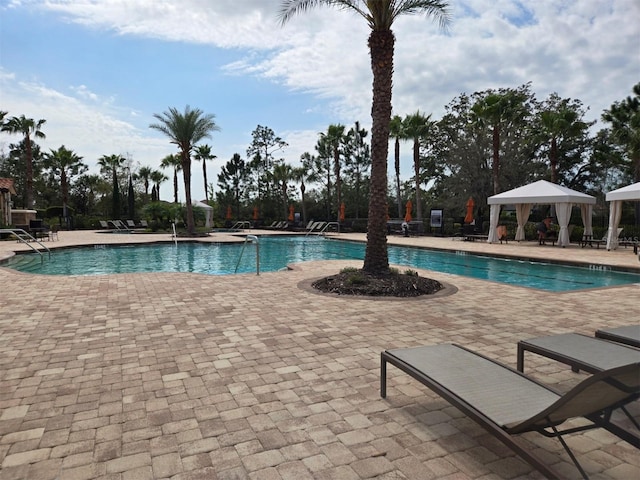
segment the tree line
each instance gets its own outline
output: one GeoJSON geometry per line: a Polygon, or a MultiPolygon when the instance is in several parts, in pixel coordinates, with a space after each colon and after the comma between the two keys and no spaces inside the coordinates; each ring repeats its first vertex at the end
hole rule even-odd
{"type": "MultiPolygon", "coordinates": [[[[179,153],[161,158],[159,170],[137,164],[128,155],[110,154],[98,158],[100,174],[90,174],[83,158],[64,145],[43,153],[36,141],[45,138],[45,121],[18,116],[9,118],[2,111],[2,131],[22,137],[0,156],[0,176],[14,179],[18,193],[13,204],[29,208],[59,207],[61,217],[76,216],[111,218],[140,217],[146,211],[157,218],[160,184],[170,179],[163,171],[171,172],[174,204],[178,204],[179,188],[185,189],[184,219],[187,230],[195,231],[194,216],[189,214],[192,160],[202,163],[206,202],[215,207],[217,219],[222,223],[230,211],[234,220],[259,218],[265,222],[288,217],[290,204],[301,214],[301,220],[339,221],[342,203],[350,220],[366,218],[371,164],[369,133],[357,120],[352,126],[333,124],[319,134],[312,151],[303,153],[297,163],[285,160],[287,143],[268,126],[257,125],[244,155],[237,153],[221,165],[216,185],[207,181],[207,163],[217,159],[210,144],[197,144],[219,129],[214,116],[188,106],[182,112],[174,108],[155,116],[157,122],[149,126],[167,135],[179,148],[179,153]]],[[[416,219],[422,219],[427,205],[445,209],[453,215],[463,212],[467,197],[471,196],[482,209],[488,196],[543,178],[602,198],[604,192],[624,184],[640,181],[640,82],[632,88],[633,95],[616,102],[600,116],[605,126],[593,133],[594,121],[585,120],[587,109],[580,100],[559,97],[555,92],[540,102],[531,91],[531,84],[459,95],[445,106],[445,113],[439,120],[418,111],[404,116],[394,115],[389,122],[393,171],[388,198],[388,216],[403,217],[406,200],[412,200],[416,219]],[[402,148],[409,148],[412,159],[411,179],[402,181],[400,162],[402,148]]]]}

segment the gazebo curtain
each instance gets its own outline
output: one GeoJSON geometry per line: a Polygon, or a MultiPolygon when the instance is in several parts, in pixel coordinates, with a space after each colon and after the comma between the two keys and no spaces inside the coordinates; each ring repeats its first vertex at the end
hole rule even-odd
{"type": "Polygon", "coordinates": [[[490,243],[495,243],[499,241],[497,231],[497,227],[499,222],[500,210],[501,205],[497,204],[490,205],[490,225],[487,242],[490,243]]]}
{"type": "Polygon", "coordinates": [[[606,246],[607,250],[617,249],[618,245],[618,234],[617,232],[619,223],[620,223],[622,211],[622,201],[615,200],[610,202],[610,212],[609,225],[607,233],[607,242],[606,246]]]}
{"type": "Polygon", "coordinates": [[[520,241],[525,240],[525,232],[524,227],[528,220],[531,210],[532,204],[516,204],[516,209],[517,229],[515,237],[515,241],[520,241]]]}
{"type": "Polygon", "coordinates": [[[570,242],[568,228],[568,224],[570,220],[572,207],[572,203],[555,203],[556,210],[556,214],[558,222],[560,229],[558,237],[558,245],[563,247],[569,245],[570,242]]]}
{"type": "Polygon", "coordinates": [[[593,205],[587,204],[581,204],[580,206],[581,212],[581,216],[582,222],[584,226],[584,231],[583,235],[588,236],[592,236],[593,234],[592,223],[592,219],[593,205]]]}

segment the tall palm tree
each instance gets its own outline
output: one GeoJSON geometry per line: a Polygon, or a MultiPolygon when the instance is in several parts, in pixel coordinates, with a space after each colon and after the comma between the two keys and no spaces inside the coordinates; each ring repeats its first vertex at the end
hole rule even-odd
{"type": "Polygon", "coordinates": [[[500,158],[501,132],[503,125],[511,119],[524,115],[523,103],[526,99],[523,92],[511,91],[496,93],[490,93],[476,102],[471,108],[472,117],[472,121],[481,127],[488,127],[492,136],[492,173],[494,194],[500,193],[500,158]]]}
{"type": "Polygon", "coordinates": [[[403,127],[405,138],[413,140],[413,155],[416,202],[416,220],[422,220],[422,205],[420,184],[421,180],[420,155],[420,140],[426,138],[435,125],[435,121],[431,121],[431,115],[425,116],[418,111],[416,113],[406,116],[403,122],[403,127]]]}
{"type": "Polygon", "coordinates": [[[187,105],[182,113],[175,108],[171,107],[161,114],[153,114],[159,123],[150,124],[150,128],[157,130],[169,137],[172,143],[176,144],[179,149],[185,189],[185,196],[187,220],[187,232],[191,235],[195,235],[195,226],[191,193],[191,151],[194,145],[205,138],[210,138],[212,132],[220,130],[214,121],[215,115],[211,114],[205,114],[199,109],[192,109],[187,105]]]}
{"type": "Polygon", "coordinates": [[[135,178],[142,179],[145,191],[145,196],[148,196],[152,170],[149,166],[142,166],[138,171],[135,178]]]}
{"type": "Polygon", "coordinates": [[[52,173],[60,178],[61,191],[62,195],[63,215],[65,222],[68,222],[68,197],[69,181],[73,176],[82,174],[88,170],[87,165],[82,162],[82,158],[72,151],[67,149],[63,145],[57,150],[52,150],[48,153],[44,155],[45,159],[45,167],[51,170],[52,173]]]}
{"type": "Polygon", "coordinates": [[[208,204],[209,197],[208,196],[208,187],[207,176],[206,161],[211,160],[217,158],[217,156],[212,154],[210,145],[204,144],[205,145],[200,145],[195,148],[195,152],[194,157],[197,160],[202,161],[204,184],[205,196],[205,200],[208,204]]]}
{"type": "Polygon", "coordinates": [[[21,134],[24,138],[26,153],[26,177],[25,181],[26,187],[26,206],[29,210],[34,206],[33,183],[33,154],[31,137],[43,139],[47,136],[40,130],[47,120],[41,119],[37,121],[31,118],[26,118],[24,114],[19,117],[13,117],[8,120],[2,125],[1,130],[13,134],[21,134]]]}
{"type": "Polygon", "coordinates": [[[395,139],[394,152],[395,179],[398,214],[399,218],[403,216],[402,207],[402,203],[400,187],[400,140],[407,139],[404,131],[402,118],[398,115],[392,117],[390,124],[390,135],[395,139]]]}
{"type": "Polygon", "coordinates": [[[342,202],[341,187],[341,164],[340,157],[342,153],[342,146],[346,139],[345,126],[340,124],[333,124],[328,126],[327,133],[322,133],[320,134],[326,145],[330,149],[333,159],[334,166],[335,188],[337,201],[336,206],[336,220],[339,221],[339,210],[342,202]]]}
{"type": "Polygon", "coordinates": [[[551,169],[551,183],[558,183],[558,166],[559,162],[558,143],[564,138],[570,137],[577,134],[586,128],[585,122],[580,121],[578,112],[574,109],[569,108],[565,105],[559,105],[557,109],[541,111],[540,118],[542,132],[550,141],[549,157],[551,169]]]}
{"type": "Polygon", "coordinates": [[[294,179],[292,166],[285,163],[276,163],[273,168],[272,177],[274,182],[278,187],[280,191],[282,202],[284,216],[285,220],[288,216],[288,182],[294,179]]]}
{"type": "Polygon", "coordinates": [[[181,160],[179,155],[175,154],[170,154],[161,159],[160,167],[164,169],[169,168],[173,168],[173,181],[174,199],[174,203],[178,203],[178,171],[182,171],[182,165],[181,160]]]}
{"type": "MultiPolygon", "coordinates": [[[[610,108],[603,113],[602,118],[605,122],[611,123],[611,130],[613,136],[625,150],[630,161],[631,172],[634,182],[640,182],[640,82],[633,86],[633,96],[629,96],[623,101],[612,104],[610,108]]],[[[640,204],[637,204],[636,211],[640,213],[640,204]]]]}
{"type": "Polygon", "coordinates": [[[113,154],[111,155],[104,155],[98,159],[98,164],[101,168],[101,172],[112,177],[112,216],[115,220],[120,218],[120,194],[118,178],[118,170],[123,166],[127,159],[121,155],[113,154]]]}
{"type": "Polygon", "coordinates": [[[154,198],[153,192],[152,195],[152,201],[160,201],[160,197],[159,193],[160,189],[160,184],[169,179],[164,173],[158,170],[153,170],[150,175],[150,179],[153,184],[156,193],[154,198]]]}
{"type": "Polygon", "coordinates": [[[321,5],[337,7],[353,11],[363,17],[367,22],[371,30],[368,42],[370,53],[373,82],[371,158],[372,162],[369,204],[367,242],[363,270],[371,274],[389,274],[386,229],[387,213],[387,163],[389,130],[391,115],[392,81],[395,37],[391,29],[394,21],[399,15],[422,13],[437,18],[442,26],[446,25],[448,18],[448,2],[444,0],[283,0],[280,15],[281,23],[286,23],[293,15],[321,5]]]}

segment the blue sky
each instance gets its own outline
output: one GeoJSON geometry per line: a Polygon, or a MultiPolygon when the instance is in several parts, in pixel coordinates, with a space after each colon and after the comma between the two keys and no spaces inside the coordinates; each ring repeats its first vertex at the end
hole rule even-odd
{"type": "MultiPolygon", "coordinates": [[[[96,161],[101,155],[124,154],[135,164],[158,168],[161,158],[176,150],[160,133],[148,128],[155,113],[188,105],[214,114],[221,129],[208,140],[218,158],[209,164],[208,180],[215,183],[219,169],[236,152],[244,158],[256,125],[269,126],[290,145],[281,155],[294,165],[304,151],[312,152],[319,133],[333,123],[370,125],[371,77],[367,45],[368,28],[362,17],[327,7],[308,11],[281,27],[276,19],[281,0],[0,0],[0,110],[47,121],[43,130],[48,138],[40,143],[46,150],[64,145],[78,153],[96,174],[96,161]]],[[[419,110],[440,119],[446,104],[459,95],[489,88],[516,87],[530,81],[540,101],[554,91],[563,97],[580,99],[589,107],[588,120],[599,120],[602,110],[631,93],[632,86],[640,80],[640,28],[640,4],[635,0],[552,0],[529,2],[510,0],[452,0],[451,25],[446,32],[424,16],[401,17],[395,24],[396,43],[393,112],[402,116],[419,110]]],[[[200,168],[193,166],[193,198],[205,198],[200,168]]],[[[403,147],[402,176],[411,176],[409,145],[403,147]]],[[[19,139],[0,133],[0,149],[19,139]]],[[[171,199],[171,182],[164,183],[160,198],[171,199]]]]}

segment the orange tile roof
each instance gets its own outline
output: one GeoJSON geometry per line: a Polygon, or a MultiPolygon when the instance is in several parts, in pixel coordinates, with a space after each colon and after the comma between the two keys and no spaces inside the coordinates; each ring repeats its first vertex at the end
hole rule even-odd
{"type": "Polygon", "coordinates": [[[11,194],[16,195],[16,191],[15,191],[13,179],[7,178],[0,178],[0,189],[8,190],[11,194]]]}

